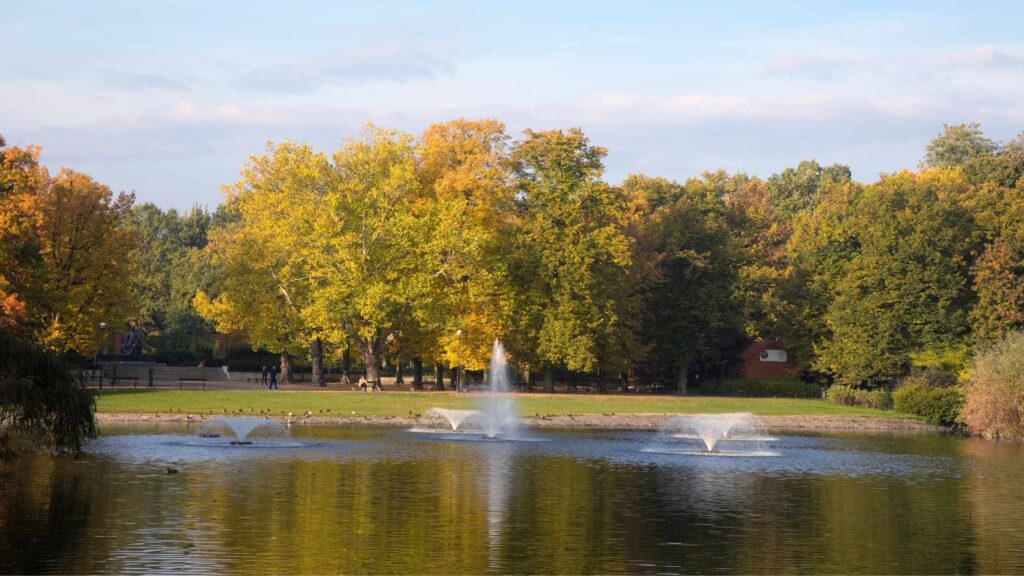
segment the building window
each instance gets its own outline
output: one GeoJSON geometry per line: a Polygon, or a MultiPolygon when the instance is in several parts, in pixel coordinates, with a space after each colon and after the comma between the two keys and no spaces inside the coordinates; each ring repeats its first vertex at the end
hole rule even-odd
{"type": "Polygon", "coordinates": [[[763,362],[777,362],[781,363],[787,361],[787,354],[785,350],[769,349],[760,352],[760,360],[763,362]]]}

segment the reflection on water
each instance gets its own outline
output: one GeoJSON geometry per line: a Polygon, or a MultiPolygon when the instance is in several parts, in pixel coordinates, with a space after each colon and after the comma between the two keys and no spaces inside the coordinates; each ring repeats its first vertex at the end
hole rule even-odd
{"type": "Polygon", "coordinates": [[[398,430],[363,427],[294,427],[287,443],[236,447],[199,444],[186,426],[110,428],[79,461],[33,456],[0,466],[0,573],[164,572],[243,573],[289,572],[402,573],[877,573],[1024,572],[1024,493],[1017,488],[1024,473],[1024,449],[1019,445],[920,434],[781,436],[772,446],[775,458],[718,458],[649,452],[655,435],[641,432],[537,431],[547,441],[516,443],[447,442],[398,430]]]}

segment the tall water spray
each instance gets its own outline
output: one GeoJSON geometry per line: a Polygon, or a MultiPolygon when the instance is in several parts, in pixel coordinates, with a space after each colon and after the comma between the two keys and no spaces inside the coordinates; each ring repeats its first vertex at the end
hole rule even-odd
{"type": "Polygon", "coordinates": [[[499,434],[505,437],[513,437],[517,435],[518,427],[516,416],[515,404],[511,391],[513,374],[507,363],[504,346],[496,339],[493,345],[491,358],[488,371],[489,381],[489,390],[480,400],[478,405],[480,414],[476,418],[488,438],[496,438],[499,434]]]}

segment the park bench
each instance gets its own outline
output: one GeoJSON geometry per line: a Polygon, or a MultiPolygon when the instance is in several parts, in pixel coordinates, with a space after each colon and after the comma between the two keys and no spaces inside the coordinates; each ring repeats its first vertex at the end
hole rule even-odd
{"type": "Polygon", "coordinates": [[[116,376],[111,378],[110,384],[111,388],[115,387],[118,382],[127,381],[131,381],[133,384],[133,388],[137,388],[138,378],[137,376],[116,376]]]}
{"type": "Polygon", "coordinates": [[[179,389],[183,389],[184,384],[188,383],[193,384],[201,384],[203,390],[205,390],[206,384],[206,378],[202,377],[180,377],[179,380],[179,389]]]}

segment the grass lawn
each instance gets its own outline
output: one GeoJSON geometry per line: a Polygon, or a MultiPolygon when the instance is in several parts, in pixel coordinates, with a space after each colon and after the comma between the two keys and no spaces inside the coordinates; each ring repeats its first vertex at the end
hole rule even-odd
{"type": "MultiPolygon", "coordinates": [[[[319,415],[398,416],[423,413],[431,407],[460,408],[475,408],[478,395],[447,392],[394,392],[372,393],[332,391],[274,391],[119,390],[97,392],[97,411],[104,413],[181,413],[205,414],[246,413],[281,415],[290,412],[297,415],[307,411],[319,415]]],[[[851,415],[885,417],[907,417],[895,412],[837,405],[813,399],[713,397],[699,396],[516,394],[517,405],[521,416],[582,414],[691,413],[751,412],[758,415],[851,415]]]]}

